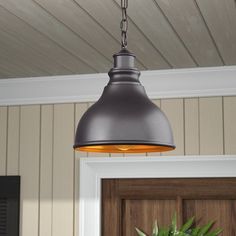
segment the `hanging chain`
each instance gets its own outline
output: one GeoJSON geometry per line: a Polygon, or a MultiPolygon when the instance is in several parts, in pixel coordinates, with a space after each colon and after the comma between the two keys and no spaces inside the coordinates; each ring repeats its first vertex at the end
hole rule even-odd
{"type": "Polygon", "coordinates": [[[127,12],[128,4],[128,0],[121,0],[122,19],[120,24],[121,34],[121,44],[122,48],[126,48],[127,46],[127,37],[128,23],[127,12]]]}

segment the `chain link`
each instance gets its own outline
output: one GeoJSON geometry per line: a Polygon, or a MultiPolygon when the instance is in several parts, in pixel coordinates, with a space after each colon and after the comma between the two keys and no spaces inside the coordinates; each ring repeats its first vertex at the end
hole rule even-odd
{"type": "Polygon", "coordinates": [[[126,48],[127,46],[127,37],[128,23],[127,12],[128,4],[128,0],[121,0],[122,19],[120,24],[121,34],[121,44],[122,48],[126,48]]]}

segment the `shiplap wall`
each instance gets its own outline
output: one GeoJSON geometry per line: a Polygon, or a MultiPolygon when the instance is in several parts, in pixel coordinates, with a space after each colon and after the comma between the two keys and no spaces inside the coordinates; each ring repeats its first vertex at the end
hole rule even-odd
{"type": "MultiPolygon", "coordinates": [[[[76,236],[78,217],[76,213],[78,198],[78,182],[79,178],[78,165],[78,157],[83,156],[107,156],[109,155],[86,153],[74,153],[72,148],[76,126],[81,116],[91,104],[87,103],[74,104],[40,105],[22,106],[0,107],[0,175],[20,175],[22,179],[21,186],[21,236],[76,236]]],[[[175,141],[177,146],[176,150],[162,155],[196,155],[219,154],[236,154],[236,97],[211,97],[209,98],[167,99],[154,101],[167,115],[173,128],[175,141]]],[[[111,154],[111,157],[120,156],[111,154]]],[[[161,155],[155,153],[149,155],[161,155]]]]}

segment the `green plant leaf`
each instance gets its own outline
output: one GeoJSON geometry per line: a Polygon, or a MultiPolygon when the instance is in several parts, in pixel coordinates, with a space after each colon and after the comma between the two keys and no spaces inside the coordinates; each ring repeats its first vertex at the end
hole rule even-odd
{"type": "Polygon", "coordinates": [[[157,221],[155,221],[153,228],[152,236],[158,236],[158,228],[157,221]]]}
{"type": "Polygon", "coordinates": [[[199,236],[203,236],[207,233],[214,223],[214,221],[210,221],[210,222],[206,224],[206,225],[201,228],[197,235],[199,236]]]}
{"type": "MultiPolygon", "coordinates": [[[[222,229],[210,230],[213,225],[215,223],[214,221],[210,221],[205,225],[201,227],[193,227],[194,217],[191,218],[187,220],[185,224],[180,228],[180,230],[177,229],[177,221],[176,212],[173,216],[170,227],[168,228],[159,228],[157,224],[157,221],[155,221],[153,227],[152,236],[218,236],[222,231],[222,229]]],[[[146,234],[137,228],[135,228],[138,235],[139,236],[147,236],[146,234]]]]}
{"type": "Polygon", "coordinates": [[[173,217],[172,216],[171,228],[171,232],[172,234],[170,235],[175,235],[175,234],[177,230],[177,220],[176,211],[173,217]]]}
{"type": "Polygon", "coordinates": [[[189,219],[180,229],[181,232],[186,232],[192,225],[195,218],[196,217],[193,217],[189,219]]]}
{"type": "Polygon", "coordinates": [[[200,231],[200,227],[197,227],[192,229],[192,233],[191,236],[197,236],[199,231],[200,231]]]}
{"type": "Polygon", "coordinates": [[[135,228],[135,229],[139,236],[146,236],[146,234],[142,232],[142,231],[137,228],[135,228]]]}
{"type": "Polygon", "coordinates": [[[216,236],[220,234],[223,230],[221,229],[217,229],[211,232],[206,234],[205,236],[216,236]]]}
{"type": "Polygon", "coordinates": [[[167,229],[160,229],[159,232],[158,236],[169,236],[170,231],[167,229]]]}

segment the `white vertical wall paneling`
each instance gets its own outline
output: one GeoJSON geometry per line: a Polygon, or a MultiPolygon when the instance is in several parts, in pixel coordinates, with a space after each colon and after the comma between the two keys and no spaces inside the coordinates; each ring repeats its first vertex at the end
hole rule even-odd
{"type": "Polygon", "coordinates": [[[51,236],[52,230],[52,186],[53,152],[53,105],[41,105],[41,139],[40,144],[41,142],[40,153],[40,205],[39,232],[39,236],[51,236]]]}
{"type": "Polygon", "coordinates": [[[53,155],[53,213],[52,232],[52,236],[73,236],[73,223],[74,201],[73,203],[74,195],[74,188],[73,190],[74,182],[74,154],[72,146],[74,139],[74,104],[63,104],[61,105],[54,105],[54,132],[53,155]]]}
{"type": "Polygon", "coordinates": [[[162,110],[166,115],[167,116],[172,128],[174,136],[174,140],[176,147],[177,148],[173,151],[167,152],[162,153],[162,155],[184,155],[184,122],[183,99],[163,99],[165,100],[161,100],[161,108],[162,110]]]}
{"type": "Polygon", "coordinates": [[[21,107],[20,128],[20,164],[21,186],[21,219],[20,236],[34,236],[38,235],[39,209],[38,210],[39,204],[39,156],[40,134],[40,106],[35,105],[33,106],[25,106],[21,107]]]}
{"type": "Polygon", "coordinates": [[[6,107],[0,107],[0,175],[6,175],[7,155],[7,118],[8,108],[6,107]]]}
{"type": "Polygon", "coordinates": [[[222,97],[215,97],[211,98],[200,98],[199,102],[200,122],[200,155],[208,155],[212,154],[219,155],[223,154],[223,127],[222,104],[222,97]]]}
{"type": "Polygon", "coordinates": [[[20,128],[19,126],[20,122],[20,109],[19,105],[14,107],[9,107],[8,110],[8,132],[7,151],[7,175],[18,175],[19,173],[19,144],[20,140],[19,136],[20,128]]]}
{"type": "MultiPolygon", "coordinates": [[[[160,100],[153,100],[154,105],[155,103],[161,110],[161,104],[160,100]]],[[[160,156],[160,153],[147,153],[147,156],[160,156]]]]}
{"type": "MultiPolygon", "coordinates": [[[[74,153],[72,147],[74,140],[74,133],[79,120],[88,107],[89,103],[81,103],[77,104],[42,105],[40,110],[40,106],[36,105],[30,106],[24,106],[0,107],[0,175],[5,175],[7,165],[7,175],[14,175],[20,174],[22,179],[21,188],[21,236],[77,236],[78,228],[78,219],[76,213],[78,210],[78,200],[79,182],[78,158],[82,156],[87,156],[87,153],[79,152],[74,153]]],[[[236,119],[236,97],[212,97],[210,98],[164,99],[165,100],[154,100],[154,103],[161,106],[171,123],[173,130],[177,147],[176,151],[162,154],[164,155],[190,155],[225,154],[235,154],[236,152],[236,128],[234,124],[236,119]]],[[[112,154],[111,156],[120,156],[112,154]]]]}
{"type": "Polygon", "coordinates": [[[236,97],[225,97],[224,100],[224,131],[225,149],[225,154],[235,154],[236,152],[236,124],[235,126],[236,118],[236,97]]]}
{"type": "MultiPolygon", "coordinates": [[[[79,178],[80,174],[79,169],[79,158],[82,157],[86,157],[89,155],[85,152],[80,152],[76,151],[75,153],[74,164],[74,206],[74,236],[77,236],[79,231],[78,226],[79,219],[78,219],[79,205],[79,178]]],[[[88,103],[77,103],[79,104],[75,104],[75,123],[74,128],[75,126],[75,131],[76,133],[77,126],[82,116],[88,108],[88,103]]]]}
{"type": "Polygon", "coordinates": [[[184,127],[185,143],[185,155],[199,155],[199,102],[198,98],[192,98],[188,99],[184,99],[184,113],[185,119],[184,117],[185,123],[184,121],[185,129],[184,127]]]}

